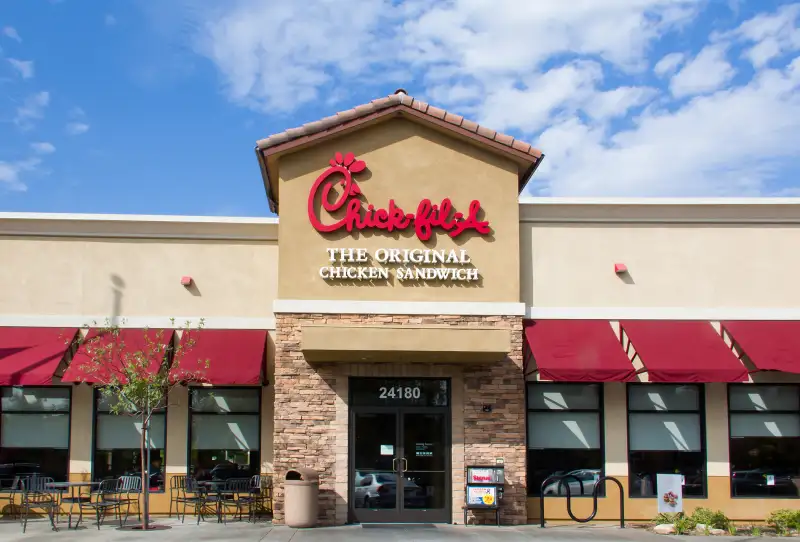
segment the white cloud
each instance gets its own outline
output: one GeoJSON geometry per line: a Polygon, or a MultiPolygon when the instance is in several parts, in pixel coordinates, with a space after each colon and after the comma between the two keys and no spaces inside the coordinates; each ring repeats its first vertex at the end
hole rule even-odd
{"type": "Polygon", "coordinates": [[[9,58],[8,61],[15,70],[20,74],[23,79],[28,79],[34,76],[34,61],[25,61],[9,58]]]}
{"type": "Polygon", "coordinates": [[[14,122],[19,126],[25,128],[29,128],[32,121],[43,118],[45,109],[49,103],[50,97],[48,92],[44,91],[28,96],[24,101],[22,105],[17,108],[14,122]]]}
{"type": "Polygon", "coordinates": [[[71,122],[66,125],[66,130],[69,135],[78,135],[86,133],[90,128],[89,124],[81,122],[71,122]]]}
{"type": "Polygon", "coordinates": [[[35,142],[30,144],[31,149],[35,152],[39,154],[50,154],[55,152],[56,148],[52,143],[48,142],[35,142]]]}
{"type": "Polygon", "coordinates": [[[673,73],[683,62],[685,58],[685,55],[681,53],[670,53],[661,58],[656,64],[653,70],[656,75],[661,76],[673,73]]]}
{"type": "Polygon", "coordinates": [[[10,26],[7,26],[2,29],[2,32],[5,36],[18,42],[23,41],[15,28],[10,26]]]}
{"type": "Polygon", "coordinates": [[[445,2],[374,0],[311,0],[305,3],[266,3],[253,0],[220,0],[195,4],[187,16],[201,30],[192,45],[217,66],[230,101],[270,114],[289,112],[310,103],[334,107],[334,102],[351,100],[354,94],[380,96],[395,88],[385,88],[388,75],[408,78],[398,83],[411,94],[532,142],[548,154],[531,188],[542,195],[717,195],[778,193],[770,186],[789,167],[800,167],[795,141],[800,140],[800,59],[790,59],[800,46],[797,24],[800,3],[781,8],[710,36],[707,42],[691,49],[686,42],[709,34],[695,16],[710,4],[693,0],[594,0],[582,1],[452,0],[445,2]],[[730,62],[741,50],[757,69],[737,71],[730,62]],[[652,87],[652,75],[669,80],[669,87],[652,87]]]}
{"type": "Polygon", "coordinates": [[[28,188],[21,178],[23,173],[35,171],[42,161],[38,158],[29,158],[29,159],[11,162],[0,161],[0,187],[4,186],[7,189],[14,191],[24,191],[28,188]]]}
{"type": "Polygon", "coordinates": [[[117,20],[114,16],[110,14],[106,14],[104,18],[104,22],[106,26],[112,26],[116,25],[117,21],[117,20]]]}
{"type": "Polygon", "coordinates": [[[69,117],[75,119],[84,118],[86,115],[85,111],[80,107],[75,106],[70,109],[67,113],[69,117]]]}
{"type": "Polygon", "coordinates": [[[773,59],[782,54],[800,49],[800,31],[797,27],[797,20],[800,15],[800,4],[792,4],[781,7],[775,13],[761,14],[745,22],[730,35],[755,45],[745,51],[744,56],[749,59],[756,68],[761,68],[773,59]]]}
{"type": "Polygon", "coordinates": [[[726,59],[726,46],[722,44],[708,45],[693,59],[688,62],[671,80],[670,88],[674,96],[678,98],[717,90],[730,81],[735,74],[734,68],[726,59]]]}

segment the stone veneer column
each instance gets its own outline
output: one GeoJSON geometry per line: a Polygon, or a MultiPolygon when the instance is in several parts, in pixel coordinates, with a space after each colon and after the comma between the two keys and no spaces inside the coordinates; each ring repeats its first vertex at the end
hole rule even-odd
{"type": "MultiPolygon", "coordinates": [[[[525,398],[522,368],[522,319],[518,317],[437,316],[277,314],[276,321],[274,388],[275,398],[274,427],[274,465],[275,471],[274,522],[284,522],[283,479],[288,468],[308,466],[320,472],[320,525],[341,525],[347,521],[347,450],[348,430],[347,381],[350,376],[451,377],[454,387],[452,412],[452,463],[453,521],[462,522],[463,488],[463,469],[465,464],[494,464],[498,458],[503,458],[506,474],[506,489],[502,507],[503,524],[522,524],[527,522],[525,456],[525,398]],[[512,351],[505,360],[491,364],[320,364],[308,365],[301,350],[302,325],[325,323],[360,325],[436,324],[463,327],[492,326],[511,328],[512,334],[512,351]],[[483,405],[492,405],[492,413],[483,413],[483,405]]],[[[494,521],[494,514],[479,512],[470,516],[470,522],[488,523],[494,521]]]]}

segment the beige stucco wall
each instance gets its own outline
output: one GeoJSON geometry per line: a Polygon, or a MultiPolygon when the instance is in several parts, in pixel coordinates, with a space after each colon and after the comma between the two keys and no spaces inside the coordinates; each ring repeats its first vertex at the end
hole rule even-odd
{"type": "Polygon", "coordinates": [[[58,315],[145,316],[180,317],[185,316],[254,318],[271,316],[277,285],[277,243],[252,241],[73,238],[0,237],[0,285],[0,315],[58,315]],[[183,275],[191,276],[195,283],[187,289],[179,281],[183,275]]]}
{"type": "Polygon", "coordinates": [[[280,158],[279,177],[280,218],[281,222],[279,292],[280,299],[339,299],[417,301],[480,301],[519,302],[519,283],[516,271],[519,267],[518,222],[518,166],[508,159],[408,120],[391,119],[280,158]],[[344,153],[352,152],[367,164],[367,170],[354,176],[367,202],[384,209],[391,198],[408,213],[416,212],[419,201],[427,197],[436,205],[446,197],[450,197],[456,210],[467,213],[471,200],[479,200],[492,229],[492,235],[482,236],[466,233],[454,240],[441,231],[424,244],[409,229],[401,233],[374,232],[349,234],[345,231],[322,235],[313,228],[308,217],[308,196],[314,181],[327,168],[336,151],[344,153]],[[395,281],[391,272],[389,282],[370,283],[353,281],[327,282],[319,276],[319,268],[329,264],[326,248],[356,248],[366,248],[372,256],[378,248],[409,248],[466,249],[474,266],[478,268],[483,281],[468,283],[428,283],[395,281]]]}
{"type": "Polygon", "coordinates": [[[792,308],[800,305],[800,290],[796,285],[800,269],[800,206],[756,205],[673,205],[664,207],[643,205],[522,205],[520,230],[521,254],[521,300],[534,307],[667,307],[723,309],[727,307],[792,308]],[[614,274],[614,263],[624,263],[630,272],[624,276],[614,274]]]}

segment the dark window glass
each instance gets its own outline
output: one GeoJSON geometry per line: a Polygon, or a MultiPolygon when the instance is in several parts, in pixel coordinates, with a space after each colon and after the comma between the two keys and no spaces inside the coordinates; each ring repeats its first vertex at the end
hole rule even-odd
{"type": "MultiPolygon", "coordinates": [[[[110,400],[96,389],[96,415],[94,437],[95,446],[93,468],[93,479],[100,480],[125,476],[141,476],[142,468],[141,455],[142,421],[140,416],[134,416],[123,413],[114,414],[110,400]]],[[[153,414],[150,421],[149,440],[150,453],[148,474],[150,491],[160,491],[164,489],[164,472],[166,429],[166,413],[162,411],[153,414]]]]}
{"type": "Polygon", "coordinates": [[[10,487],[15,476],[23,476],[33,474],[41,474],[62,481],[67,480],[69,463],[69,444],[70,388],[64,387],[35,388],[31,387],[4,387],[0,391],[0,487],[10,487]]]}
{"type": "Polygon", "coordinates": [[[260,473],[260,388],[198,388],[191,390],[191,432],[189,473],[199,480],[225,480],[233,478],[245,478],[260,473]]]}
{"type": "MultiPolygon", "coordinates": [[[[528,482],[529,494],[538,495],[544,482],[551,476],[569,475],[561,484],[556,480],[547,482],[543,490],[550,495],[566,495],[566,483],[572,496],[587,496],[592,494],[596,482],[603,474],[602,398],[601,386],[596,384],[569,384],[529,383],[527,396],[528,412],[527,416],[528,432],[528,482]]],[[[602,487],[598,494],[603,495],[602,487]]]]}
{"type": "Polygon", "coordinates": [[[628,386],[629,493],[631,497],[656,497],[657,474],[679,474],[683,476],[683,496],[688,497],[704,497],[706,490],[706,459],[703,424],[703,387],[699,385],[632,384],[628,386]]]}
{"type": "Polygon", "coordinates": [[[793,498],[800,497],[800,387],[788,385],[773,386],[751,385],[730,385],[729,390],[730,441],[731,488],[732,497],[760,497],[793,498]]]}

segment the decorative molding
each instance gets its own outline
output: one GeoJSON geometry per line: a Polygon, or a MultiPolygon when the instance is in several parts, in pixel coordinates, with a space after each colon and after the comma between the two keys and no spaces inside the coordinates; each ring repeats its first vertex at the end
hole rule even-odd
{"type": "Polygon", "coordinates": [[[526,313],[524,303],[504,302],[411,302],[389,301],[333,300],[302,300],[278,299],[274,301],[273,309],[274,313],[319,314],[361,314],[384,315],[449,315],[472,316],[522,316],[526,313]]]}
{"type": "Polygon", "coordinates": [[[615,321],[624,320],[696,320],[709,321],[732,320],[800,320],[800,308],[760,308],[724,307],[705,308],[669,307],[543,307],[529,306],[526,310],[526,319],[591,319],[615,321]]]}
{"type": "MultiPolygon", "coordinates": [[[[109,316],[97,315],[17,315],[2,314],[0,318],[0,327],[77,327],[90,326],[96,323],[102,326],[109,316]]],[[[204,317],[204,328],[213,329],[256,329],[275,330],[275,317],[256,318],[236,317],[211,317],[204,317]]],[[[188,319],[192,326],[197,326],[201,317],[197,316],[174,317],[174,326],[171,322],[171,318],[163,316],[122,316],[118,325],[125,328],[166,328],[183,326],[188,319]]]]}

